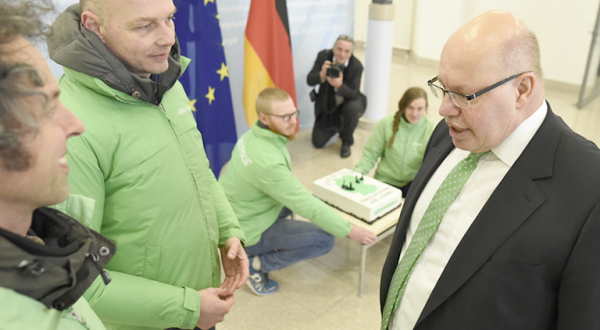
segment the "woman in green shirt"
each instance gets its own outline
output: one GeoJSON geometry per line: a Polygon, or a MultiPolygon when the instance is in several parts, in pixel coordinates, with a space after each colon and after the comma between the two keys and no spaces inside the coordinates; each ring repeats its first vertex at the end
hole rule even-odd
{"type": "Polygon", "coordinates": [[[421,165],[426,146],[434,129],[435,125],[431,120],[425,117],[427,106],[427,94],[422,88],[412,87],[407,90],[399,101],[399,109],[395,115],[385,117],[379,122],[364,148],[362,157],[354,170],[365,175],[374,167],[378,159],[381,159],[377,167],[374,178],[399,188],[405,197],[412,181],[421,165]]]}

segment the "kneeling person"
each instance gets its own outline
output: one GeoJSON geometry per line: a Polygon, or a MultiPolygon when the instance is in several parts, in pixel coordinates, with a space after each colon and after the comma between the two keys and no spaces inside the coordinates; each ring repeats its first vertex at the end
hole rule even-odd
{"type": "Polygon", "coordinates": [[[246,251],[250,259],[250,277],[247,283],[255,293],[263,295],[277,292],[279,288],[278,284],[267,277],[269,272],[285,268],[303,260],[317,257],[330,251],[335,243],[335,237],[348,237],[362,244],[371,244],[377,238],[371,231],[352,225],[338,214],[329,206],[315,197],[292,175],[290,157],[286,144],[294,138],[298,114],[292,99],[285,91],[277,88],[267,88],[260,93],[256,101],[256,109],[259,119],[251,130],[244,134],[237,142],[226,170],[220,178],[222,188],[233,209],[246,236],[246,251]],[[285,219],[292,211],[312,222],[285,219]]]}

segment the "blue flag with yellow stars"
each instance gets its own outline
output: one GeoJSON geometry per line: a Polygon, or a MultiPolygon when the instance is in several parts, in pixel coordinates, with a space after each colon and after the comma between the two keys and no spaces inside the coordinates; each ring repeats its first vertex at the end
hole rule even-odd
{"type": "Polygon", "coordinates": [[[195,116],[198,128],[202,135],[205,149],[212,170],[217,177],[223,165],[230,159],[232,151],[237,139],[227,64],[226,64],[218,13],[215,0],[174,0],[177,10],[175,25],[175,29],[181,48],[182,55],[192,60],[180,80],[190,100],[190,104],[195,116]]]}

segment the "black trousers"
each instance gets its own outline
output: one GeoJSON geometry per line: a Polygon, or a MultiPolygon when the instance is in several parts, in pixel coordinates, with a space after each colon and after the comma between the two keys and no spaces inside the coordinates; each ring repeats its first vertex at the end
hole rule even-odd
{"type": "Polygon", "coordinates": [[[357,126],[359,119],[365,111],[365,107],[361,99],[359,99],[346,101],[339,105],[334,112],[330,114],[322,113],[316,118],[312,134],[312,142],[315,148],[322,148],[334,134],[339,133],[342,141],[352,145],[354,141],[353,138],[353,133],[357,126]]]}

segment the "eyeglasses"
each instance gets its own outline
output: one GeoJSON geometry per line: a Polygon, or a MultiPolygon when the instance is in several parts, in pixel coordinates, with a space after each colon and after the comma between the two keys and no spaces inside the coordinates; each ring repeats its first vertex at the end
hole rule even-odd
{"type": "Polygon", "coordinates": [[[534,72],[532,71],[527,71],[509,77],[501,81],[479,91],[470,95],[465,94],[456,92],[449,91],[438,85],[435,85],[434,82],[438,81],[438,76],[428,81],[428,85],[435,97],[442,100],[447,93],[455,105],[460,108],[467,109],[471,107],[470,101],[495,88],[505,83],[518,77],[523,74],[534,72]]]}
{"type": "Polygon", "coordinates": [[[267,113],[264,114],[267,115],[279,117],[285,122],[289,122],[291,118],[298,118],[299,114],[300,111],[298,109],[296,112],[289,114],[283,115],[279,115],[267,113]]]}

